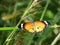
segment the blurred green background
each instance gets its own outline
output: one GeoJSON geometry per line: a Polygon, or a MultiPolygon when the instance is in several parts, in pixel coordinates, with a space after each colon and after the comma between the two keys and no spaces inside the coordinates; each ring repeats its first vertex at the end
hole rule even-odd
{"type": "Polygon", "coordinates": [[[0,0],[0,27],[1,29],[2,28],[2,30],[0,29],[0,41],[0,45],[60,45],[60,37],[59,39],[60,35],[59,36],[60,32],[60,0],[0,0]],[[24,31],[20,29],[14,29],[17,27],[22,23],[30,21],[32,22],[37,21],[40,20],[45,20],[50,22],[52,24],[43,31],[39,33],[31,33],[27,31],[24,31]],[[9,27],[16,27],[12,29],[10,29],[12,28],[6,29],[9,27]],[[1,27],[7,27],[7,28],[4,29],[3,28],[1,27]],[[56,38],[57,36],[57,40],[56,38]],[[55,41],[57,42],[54,42],[55,41]]]}

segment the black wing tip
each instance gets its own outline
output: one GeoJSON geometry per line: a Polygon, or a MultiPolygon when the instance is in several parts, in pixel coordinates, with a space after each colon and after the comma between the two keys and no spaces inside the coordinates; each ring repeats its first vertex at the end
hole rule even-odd
{"type": "Polygon", "coordinates": [[[43,21],[46,25],[50,25],[52,24],[48,21],[43,21]]]}

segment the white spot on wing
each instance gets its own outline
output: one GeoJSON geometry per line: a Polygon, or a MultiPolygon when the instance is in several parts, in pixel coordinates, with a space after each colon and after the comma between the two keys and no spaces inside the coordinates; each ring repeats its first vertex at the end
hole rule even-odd
{"type": "Polygon", "coordinates": [[[23,29],[23,22],[21,25],[21,29],[23,29]]]}
{"type": "Polygon", "coordinates": [[[48,25],[47,21],[44,21],[44,22],[48,27],[48,25]]]}

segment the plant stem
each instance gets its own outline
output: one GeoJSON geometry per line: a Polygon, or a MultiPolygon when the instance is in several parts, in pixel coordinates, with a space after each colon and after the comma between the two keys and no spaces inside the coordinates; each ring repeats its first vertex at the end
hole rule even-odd
{"type": "Polygon", "coordinates": [[[51,45],[55,45],[58,40],[60,37],[60,33],[59,33],[56,38],[55,38],[51,44],[51,45]]]}
{"type": "MultiPolygon", "coordinates": [[[[13,30],[7,38],[5,42],[6,42],[6,45],[9,45],[10,41],[12,40],[12,38],[14,35],[16,31],[16,29],[14,29],[14,32],[13,30]]],[[[28,6],[21,18],[17,25],[14,27],[18,27],[21,22],[23,19],[23,18],[29,11],[32,7],[28,8],[29,6],[28,6]]],[[[29,4],[30,5],[31,2],[32,4],[32,0],[31,1],[29,4]]]]}
{"type": "MultiPolygon", "coordinates": [[[[42,15],[40,19],[41,20],[43,20],[45,13],[50,2],[50,0],[47,0],[47,2],[44,9],[42,13],[42,15]]],[[[42,45],[41,44],[43,40],[41,41],[40,41],[38,45],[42,45]]]]}
{"type": "Polygon", "coordinates": [[[40,19],[41,20],[43,20],[43,18],[47,9],[48,6],[50,2],[50,0],[47,0],[46,6],[45,7],[42,13],[42,15],[40,19]]]}
{"type": "Polygon", "coordinates": [[[49,27],[52,28],[56,28],[60,27],[60,25],[55,24],[55,25],[49,27]]]}
{"type": "Polygon", "coordinates": [[[12,29],[18,30],[20,28],[16,27],[0,27],[0,30],[14,30],[12,29]]]}

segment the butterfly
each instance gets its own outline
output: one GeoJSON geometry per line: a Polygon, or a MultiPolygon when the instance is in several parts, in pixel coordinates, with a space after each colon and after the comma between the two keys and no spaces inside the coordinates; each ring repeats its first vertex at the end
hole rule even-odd
{"type": "Polygon", "coordinates": [[[47,26],[48,28],[49,22],[47,21],[37,21],[33,22],[34,23],[30,22],[22,23],[19,27],[23,30],[25,30],[32,33],[36,32],[40,32],[43,31],[47,26]]]}

